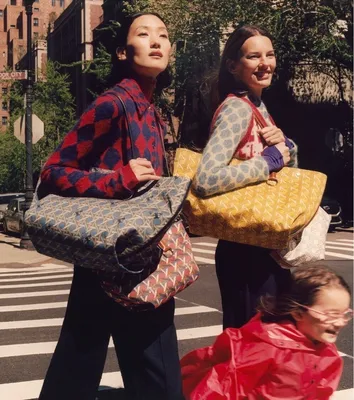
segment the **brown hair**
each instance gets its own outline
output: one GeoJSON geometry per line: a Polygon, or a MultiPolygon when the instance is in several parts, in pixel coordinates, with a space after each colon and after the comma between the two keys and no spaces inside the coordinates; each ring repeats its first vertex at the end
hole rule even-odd
{"type": "Polygon", "coordinates": [[[299,304],[310,307],[315,303],[318,293],[325,288],[340,288],[346,290],[350,296],[351,292],[349,286],[342,277],[338,275],[333,271],[325,266],[312,266],[308,267],[299,267],[293,273],[288,286],[281,291],[276,297],[262,297],[258,309],[262,314],[262,320],[265,322],[275,322],[286,319],[293,320],[291,313],[304,309],[299,304]]]}
{"type": "Polygon", "coordinates": [[[270,34],[263,29],[259,27],[251,25],[244,25],[235,30],[228,39],[225,45],[222,55],[219,70],[217,76],[217,81],[214,86],[217,90],[213,90],[212,99],[213,108],[216,108],[227,96],[230,93],[237,90],[241,90],[247,92],[247,90],[241,82],[237,82],[234,77],[229,71],[227,65],[227,60],[237,60],[240,56],[240,51],[242,46],[247,39],[251,37],[260,35],[265,36],[271,39],[270,34]]]}

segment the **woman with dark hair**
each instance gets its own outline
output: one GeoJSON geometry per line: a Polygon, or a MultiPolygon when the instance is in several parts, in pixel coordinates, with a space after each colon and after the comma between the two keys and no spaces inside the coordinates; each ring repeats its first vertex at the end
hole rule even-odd
{"type": "Polygon", "coordinates": [[[250,400],[263,399],[282,400],[286,399],[295,400],[329,400],[338,386],[343,367],[343,362],[336,348],[335,343],[341,330],[353,318],[353,312],[350,308],[350,290],[348,284],[340,277],[326,267],[315,266],[299,268],[295,271],[288,285],[283,292],[276,297],[264,299],[259,308],[259,314],[240,329],[230,328],[225,330],[216,340],[212,346],[191,352],[181,360],[184,391],[187,400],[250,400]]]}
{"type": "MultiPolygon", "coordinates": [[[[227,192],[252,184],[268,180],[271,172],[280,170],[285,165],[294,167],[297,163],[297,151],[295,146],[274,123],[261,99],[262,91],[270,85],[276,65],[275,53],[269,35],[260,28],[252,26],[243,26],[232,33],[227,42],[222,56],[217,85],[218,90],[213,99],[214,103],[218,106],[213,119],[210,138],[206,146],[193,183],[194,189],[199,196],[205,197],[227,192]],[[256,112],[268,126],[262,128],[255,117],[256,112]],[[240,161],[237,165],[228,165],[234,157],[240,161]]],[[[275,295],[290,276],[290,271],[282,269],[270,256],[270,250],[223,240],[219,240],[216,251],[216,270],[221,293],[223,312],[223,328],[240,327],[254,315],[260,296],[267,294],[275,295]]]]}
{"type": "MultiPolygon", "coordinates": [[[[41,174],[41,180],[50,192],[66,196],[109,198],[126,198],[133,194],[138,185],[150,180],[158,180],[163,173],[163,140],[165,127],[152,102],[155,87],[168,65],[171,46],[165,24],[156,13],[140,13],[127,18],[123,23],[116,52],[114,74],[116,85],[110,90],[102,94],[91,104],[46,163],[41,174]],[[130,147],[140,157],[130,160],[130,147]],[[128,124],[132,127],[132,142],[127,134],[128,124]],[[127,112],[126,116],[117,95],[124,101],[127,112]]],[[[101,275],[75,265],[71,289],[60,337],[47,373],[40,396],[40,400],[94,400],[101,379],[110,338],[112,336],[127,396],[131,400],[183,400],[176,333],[174,322],[174,299],[152,311],[137,312],[129,311],[111,299],[101,287],[101,275]]]]}

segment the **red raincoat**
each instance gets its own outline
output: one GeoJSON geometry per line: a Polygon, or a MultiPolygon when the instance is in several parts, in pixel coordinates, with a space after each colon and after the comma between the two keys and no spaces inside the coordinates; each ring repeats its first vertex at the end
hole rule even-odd
{"type": "Polygon", "coordinates": [[[316,345],[297,330],[294,324],[288,321],[280,323],[263,323],[258,315],[240,329],[226,329],[217,339],[213,346],[196,350],[186,355],[181,361],[184,392],[187,400],[286,400],[322,400],[329,399],[338,386],[342,370],[342,360],[337,351],[335,345],[321,343],[316,345]]]}

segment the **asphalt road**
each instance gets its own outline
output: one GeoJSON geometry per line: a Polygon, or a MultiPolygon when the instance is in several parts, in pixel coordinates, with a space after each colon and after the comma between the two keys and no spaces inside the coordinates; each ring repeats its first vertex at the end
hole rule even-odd
{"type": "MultiPolygon", "coordinates": [[[[63,263],[54,260],[49,263],[21,266],[1,266],[0,274],[0,400],[22,400],[35,399],[38,395],[41,385],[59,334],[71,281],[72,269],[63,263]]],[[[209,238],[192,238],[194,252],[201,269],[201,275],[199,281],[179,295],[176,300],[176,324],[178,336],[180,356],[196,348],[209,345],[221,331],[221,306],[214,266],[214,254],[216,241],[209,238]]],[[[350,230],[329,234],[327,238],[327,247],[326,264],[341,274],[348,283],[353,287],[353,234],[350,230]]],[[[348,400],[354,398],[353,379],[353,325],[348,325],[343,331],[338,341],[338,350],[342,352],[345,366],[336,399],[348,400]]],[[[120,374],[113,347],[109,347],[104,374],[101,383],[101,390],[120,386],[120,374]]],[[[108,399],[123,400],[124,394],[122,390],[103,390],[98,396],[99,400],[108,399]]]]}

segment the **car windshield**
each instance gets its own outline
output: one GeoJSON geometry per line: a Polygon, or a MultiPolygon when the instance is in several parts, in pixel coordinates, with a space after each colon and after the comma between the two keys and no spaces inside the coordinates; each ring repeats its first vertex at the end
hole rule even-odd
{"type": "Polygon", "coordinates": [[[19,194],[17,195],[0,195],[0,205],[7,204],[9,204],[13,199],[17,199],[15,198],[22,196],[19,194]]]}

